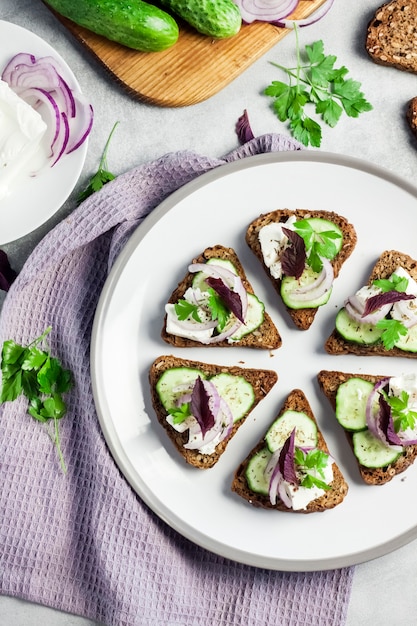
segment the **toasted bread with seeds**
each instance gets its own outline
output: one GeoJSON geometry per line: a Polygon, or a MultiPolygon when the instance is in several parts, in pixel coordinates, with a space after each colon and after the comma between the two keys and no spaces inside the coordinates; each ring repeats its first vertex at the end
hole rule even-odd
{"type": "MultiPolygon", "coordinates": [[[[246,236],[246,242],[250,248],[262,265],[268,277],[271,281],[280,298],[281,298],[281,279],[275,279],[271,274],[269,269],[265,264],[259,239],[259,233],[262,228],[272,222],[276,222],[285,223],[290,216],[294,216],[298,219],[319,218],[327,220],[334,223],[342,231],[343,237],[343,241],[341,249],[331,262],[333,267],[334,279],[338,276],[342,266],[354,250],[357,240],[356,232],[353,225],[344,217],[334,212],[328,211],[315,211],[301,208],[296,210],[284,209],[280,209],[261,215],[251,223],[247,229],[246,236]]],[[[310,329],[319,308],[305,308],[293,309],[285,305],[286,310],[297,328],[304,330],[310,329]]]]}
{"type": "MultiPolygon", "coordinates": [[[[409,466],[413,464],[417,456],[417,445],[409,445],[404,447],[404,451],[395,462],[389,464],[384,467],[366,467],[357,460],[360,474],[365,483],[372,485],[382,485],[390,481],[397,475],[405,471],[409,466]]],[[[348,373],[337,371],[331,371],[321,370],[318,375],[318,379],[319,385],[322,391],[327,398],[333,410],[336,411],[336,396],[340,385],[353,378],[360,378],[374,384],[386,377],[381,375],[358,374],[348,373]]],[[[345,430],[345,434],[353,451],[353,433],[345,430]]]]}
{"type": "Polygon", "coordinates": [[[263,400],[277,382],[278,378],[276,372],[272,370],[248,368],[211,364],[179,358],[167,354],[156,359],[150,367],[149,376],[152,404],[158,420],[168,436],[176,450],[188,464],[200,469],[207,469],[213,467],[224,453],[229,442],[235,435],[253,409],[263,400]],[[222,374],[228,374],[239,379],[243,379],[252,387],[252,403],[238,420],[234,422],[232,430],[229,436],[218,443],[212,453],[203,453],[198,450],[184,448],[189,438],[188,430],[179,433],[167,420],[169,414],[161,396],[161,391],[158,392],[158,382],[166,372],[175,370],[180,372],[179,383],[188,381],[181,372],[185,369],[197,370],[209,380],[222,374]]]}
{"type": "MultiPolygon", "coordinates": [[[[386,349],[381,340],[371,344],[362,344],[347,340],[335,328],[325,343],[325,349],[327,353],[332,355],[355,354],[359,356],[399,356],[405,358],[417,358],[417,352],[403,350],[395,346],[391,349],[386,349]]],[[[374,280],[389,278],[398,267],[405,269],[414,280],[417,280],[417,261],[407,254],[394,250],[388,250],[383,252],[375,264],[368,279],[368,285],[372,285],[374,280]]]]}
{"type": "MultiPolygon", "coordinates": [[[[237,340],[230,341],[226,338],[218,342],[204,344],[192,338],[178,336],[167,332],[167,315],[165,314],[163,327],[161,333],[162,339],[167,343],[176,347],[226,347],[235,346],[271,350],[279,348],[282,344],[281,336],[269,314],[264,309],[263,314],[263,320],[256,329],[237,340]]],[[[219,245],[215,245],[204,250],[202,254],[192,260],[192,264],[199,263],[205,263],[211,259],[219,259],[232,263],[248,294],[254,294],[254,290],[236,253],[233,249],[219,245]]],[[[170,296],[168,303],[174,304],[181,300],[186,292],[193,284],[195,274],[187,272],[170,296]]]]}
{"type": "MultiPolygon", "coordinates": [[[[236,470],[232,484],[232,491],[254,506],[259,508],[276,510],[284,512],[307,513],[322,512],[334,508],[343,501],[348,492],[348,485],[340,469],[334,459],[332,464],[333,478],[329,490],[319,497],[309,502],[305,508],[295,510],[286,506],[279,497],[274,505],[270,502],[269,495],[253,491],[249,486],[246,473],[249,463],[254,455],[266,448],[266,440],[262,438],[242,462],[236,470]]],[[[317,426],[317,448],[328,454],[329,450],[309,403],[303,391],[299,389],[295,389],[290,392],[277,416],[272,423],[279,417],[289,410],[305,413],[317,426]]]]}
{"type": "Polygon", "coordinates": [[[394,67],[400,70],[417,73],[417,43],[415,35],[417,31],[417,0],[393,0],[384,4],[377,9],[374,16],[368,24],[365,47],[369,55],[374,62],[381,65],[394,67]]]}

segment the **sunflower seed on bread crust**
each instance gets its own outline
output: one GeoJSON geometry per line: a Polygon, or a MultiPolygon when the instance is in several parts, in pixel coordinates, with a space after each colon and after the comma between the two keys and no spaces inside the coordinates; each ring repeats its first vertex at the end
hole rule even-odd
{"type": "MultiPolygon", "coordinates": [[[[384,467],[378,468],[371,468],[363,466],[358,462],[359,471],[362,478],[368,485],[381,485],[387,483],[397,475],[405,471],[409,466],[413,464],[417,456],[417,445],[410,445],[405,447],[402,455],[394,462],[384,467]]],[[[320,388],[328,400],[333,410],[336,410],[336,397],[337,391],[341,384],[352,378],[360,378],[375,384],[380,380],[387,377],[381,375],[355,374],[336,371],[331,371],[321,370],[317,377],[320,388]]],[[[346,436],[353,451],[352,433],[345,431],[346,436]]]]}
{"type": "MultiPolygon", "coordinates": [[[[268,267],[265,264],[259,239],[259,231],[265,226],[273,222],[286,222],[290,216],[294,216],[298,219],[317,218],[325,219],[330,221],[340,228],[343,234],[343,244],[341,250],[332,261],[332,264],[335,278],[338,276],[342,266],[354,250],[357,240],[357,236],[353,225],[349,223],[347,219],[335,212],[303,209],[298,209],[292,210],[283,208],[261,215],[250,223],[247,229],[246,236],[246,242],[250,248],[262,265],[267,275],[278,294],[280,297],[281,281],[273,278],[268,267]]],[[[312,325],[318,309],[314,308],[293,309],[285,307],[294,324],[301,330],[307,330],[312,325]]]]}
{"type": "Polygon", "coordinates": [[[394,0],[384,4],[378,8],[368,26],[365,47],[369,55],[376,64],[394,67],[401,70],[411,72],[417,72],[417,0],[394,0]]]}
{"type": "Polygon", "coordinates": [[[228,444],[253,410],[266,396],[277,382],[278,376],[274,370],[248,368],[210,364],[176,357],[172,355],[164,355],[159,357],[152,363],[148,375],[150,387],[152,404],[158,421],[164,429],[175,448],[188,464],[200,469],[207,469],[214,466],[225,451],[228,444]],[[174,368],[196,368],[203,372],[206,376],[211,377],[218,374],[225,373],[237,376],[241,376],[250,383],[254,391],[254,401],[249,411],[241,419],[234,423],[231,435],[219,443],[212,454],[203,454],[197,450],[183,448],[188,439],[188,432],[181,433],[175,430],[167,421],[167,413],[160,399],[156,389],[156,384],[164,372],[174,368]]]}
{"type": "MultiPolygon", "coordinates": [[[[284,512],[303,513],[303,514],[326,511],[333,508],[343,501],[348,492],[348,485],[340,469],[334,460],[332,467],[333,471],[333,480],[330,484],[331,488],[322,495],[309,503],[305,509],[294,510],[289,508],[278,498],[274,506],[270,501],[269,496],[253,492],[249,487],[245,475],[246,469],[251,458],[266,445],[263,437],[241,463],[237,469],[232,484],[232,491],[254,506],[260,508],[278,510],[284,512]]],[[[274,421],[286,411],[291,410],[305,413],[317,426],[318,441],[317,446],[320,450],[329,454],[329,450],[322,433],[319,428],[311,407],[303,391],[299,389],[293,389],[287,397],[274,421]]]]}

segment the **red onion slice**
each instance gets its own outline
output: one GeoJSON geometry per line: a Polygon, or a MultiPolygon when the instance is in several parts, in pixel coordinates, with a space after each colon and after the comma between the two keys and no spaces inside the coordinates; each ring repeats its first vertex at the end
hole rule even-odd
{"type": "Polygon", "coordinates": [[[327,259],[322,257],[323,268],[317,278],[317,280],[310,284],[298,288],[291,292],[291,299],[300,303],[317,300],[326,293],[332,286],[334,278],[334,273],[332,263],[327,259]]]}
{"type": "Polygon", "coordinates": [[[402,451],[402,446],[390,444],[387,439],[380,425],[379,416],[379,403],[378,399],[381,388],[382,390],[389,382],[390,378],[386,377],[377,382],[368,397],[366,407],[366,420],[367,426],[371,433],[385,445],[394,450],[400,452],[402,451]],[[378,409],[375,411],[375,404],[378,403],[378,409]]]}
{"type": "Polygon", "coordinates": [[[300,19],[279,19],[275,22],[277,26],[279,26],[290,29],[294,28],[294,26],[303,27],[311,25],[315,23],[324,17],[332,7],[334,0],[328,0],[310,16],[306,18],[300,19]]]}
{"type": "Polygon", "coordinates": [[[359,323],[370,324],[376,325],[375,324],[382,319],[384,319],[391,309],[392,305],[390,304],[383,305],[381,308],[367,315],[363,315],[364,307],[355,295],[350,297],[346,300],[345,305],[346,311],[351,318],[359,323]]]}
{"type": "Polygon", "coordinates": [[[257,21],[274,22],[285,18],[292,13],[299,4],[299,0],[234,0],[235,4],[239,7],[243,21],[248,24],[257,21]]]}

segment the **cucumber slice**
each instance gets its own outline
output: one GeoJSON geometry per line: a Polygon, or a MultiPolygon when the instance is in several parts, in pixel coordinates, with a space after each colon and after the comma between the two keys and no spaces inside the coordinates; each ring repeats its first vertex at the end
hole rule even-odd
{"type": "Polygon", "coordinates": [[[341,229],[334,223],[328,220],[321,218],[307,218],[306,222],[307,221],[315,232],[319,235],[320,233],[327,232],[331,232],[340,236],[332,240],[335,246],[335,253],[333,257],[329,258],[330,261],[338,254],[342,247],[343,241],[343,233],[341,229]]]}
{"type": "MultiPolygon", "coordinates": [[[[238,341],[258,328],[263,323],[265,306],[255,295],[248,293],[248,306],[245,318],[245,322],[230,339],[234,341],[238,341]]],[[[234,322],[236,318],[232,318],[229,324],[234,322]]]]}
{"type": "Polygon", "coordinates": [[[343,307],[338,313],[335,320],[335,325],[337,330],[342,337],[348,341],[351,341],[355,343],[370,345],[376,343],[380,338],[383,332],[383,330],[376,327],[376,326],[369,324],[363,324],[354,320],[349,316],[343,307]]]}
{"type": "Polygon", "coordinates": [[[307,266],[299,279],[289,276],[283,276],[281,283],[281,289],[280,291],[282,299],[288,308],[295,309],[316,308],[327,303],[330,297],[332,290],[331,288],[318,298],[302,302],[293,298],[292,295],[298,288],[313,283],[319,275],[307,266]]]}
{"type": "Polygon", "coordinates": [[[299,447],[315,447],[317,444],[317,425],[305,413],[292,410],[287,410],[273,423],[265,435],[265,439],[268,449],[272,452],[282,447],[294,428],[296,428],[295,445],[299,447]]]}
{"type": "MultiPolygon", "coordinates": [[[[232,262],[226,259],[218,258],[209,258],[206,263],[209,265],[212,264],[220,266],[232,272],[237,276],[237,271],[235,267],[232,262]]],[[[205,282],[206,275],[202,272],[197,272],[193,278],[192,287],[194,289],[199,289],[202,291],[207,291],[209,287],[205,282]]]]}
{"type": "Polygon", "coordinates": [[[368,430],[357,432],[352,435],[354,453],[361,465],[370,468],[375,468],[384,467],[394,462],[400,457],[401,453],[385,445],[368,430]]]}
{"type": "Polygon", "coordinates": [[[269,491],[269,482],[265,475],[265,471],[272,454],[266,447],[257,452],[249,461],[245,473],[245,475],[249,489],[254,492],[259,494],[268,495],[269,491]]]}
{"type": "Polygon", "coordinates": [[[417,324],[408,329],[406,336],[401,336],[395,344],[396,347],[404,351],[411,352],[417,352],[417,324]]]}
{"type": "Polygon", "coordinates": [[[251,408],[255,400],[255,393],[251,384],[243,377],[225,373],[221,373],[210,378],[210,382],[214,384],[222,398],[226,401],[230,408],[235,422],[242,418],[251,408]]]}
{"type": "Polygon", "coordinates": [[[343,428],[349,431],[361,431],[367,429],[366,416],[366,406],[368,398],[373,389],[374,385],[368,381],[357,377],[348,380],[340,385],[336,394],[336,417],[343,428]]]}
{"type": "Polygon", "coordinates": [[[181,367],[166,370],[161,376],[157,382],[155,387],[158,395],[165,409],[168,411],[176,406],[176,402],[184,393],[184,385],[191,384],[200,376],[203,380],[207,377],[199,369],[181,367]],[[180,386],[180,390],[175,390],[180,386]]]}

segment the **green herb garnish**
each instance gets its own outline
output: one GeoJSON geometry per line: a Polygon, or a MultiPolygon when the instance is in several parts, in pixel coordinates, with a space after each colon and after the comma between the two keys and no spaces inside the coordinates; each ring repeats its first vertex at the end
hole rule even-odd
{"type": "Polygon", "coordinates": [[[290,130],[295,138],[306,146],[311,145],[318,148],[321,144],[322,134],[321,125],[306,114],[306,107],[309,103],[315,107],[315,112],[328,126],[332,127],[336,125],[344,111],[350,117],[358,117],[360,113],[372,110],[372,106],[365,98],[364,94],[360,90],[362,84],[347,77],[348,71],[347,67],[334,68],[337,56],[324,54],[324,45],[321,40],[305,46],[306,58],[306,64],[302,63],[298,37],[298,29],[295,28],[297,64],[295,68],[286,68],[276,63],[271,63],[286,73],[288,78],[288,82],[274,81],[264,90],[264,94],[273,97],[273,110],[281,122],[289,121],[290,130]]]}
{"type": "Polygon", "coordinates": [[[408,333],[407,329],[403,323],[397,320],[393,319],[381,319],[376,324],[376,328],[384,330],[381,336],[381,340],[386,350],[390,350],[394,347],[400,336],[404,336],[408,333]]]}
{"type": "Polygon", "coordinates": [[[197,322],[201,322],[198,311],[198,305],[191,303],[184,299],[180,299],[174,306],[175,312],[179,320],[183,321],[191,317],[197,322]]]}
{"type": "Polygon", "coordinates": [[[400,396],[393,395],[391,396],[384,391],[382,392],[383,396],[389,405],[391,409],[395,432],[397,433],[401,430],[405,431],[409,428],[414,429],[417,418],[417,412],[410,410],[408,406],[409,400],[409,394],[404,390],[402,390],[400,396]]]}
{"type": "Polygon", "coordinates": [[[174,417],[173,421],[175,424],[179,424],[185,421],[191,414],[190,403],[185,403],[180,406],[172,408],[168,410],[168,413],[174,417]]]}
{"type": "Polygon", "coordinates": [[[230,316],[230,311],[221,298],[214,289],[210,288],[208,289],[209,297],[207,304],[211,312],[212,320],[217,320],[218,326],[219,331],[222,331],[225,327],[227,323],[230,316]]]}
{"type": "Polygon", "coordinates": [[[107,159],[107,155],[109,144],[116,127],[119,122],[116,122],[114,125],[106,142],[99,165],[98,171],[93,175],[85,189],[78,195],[77,204],[79,204],[94,193],[98,191],[107,183],[115,179],[115,175],[108,171],[107,159]]]}
{"type": "Polygon", "coordinates": [[[26,396],[29,402],[28,407],[28,413],[35,419],[47,425],[47,431],[57,449],[62,469],[66,474],[66,468],[60,445],[58,422],[66,413],[66,405],[62,396],[66,392],[72,387],[72,376],[70,371],[63,368],[59,360],[51,356],[49,350],[40,347],[51,330],[49,326],[42,335],[26,346],[22,346],[9,339],[3,343],[1,368],[2,374],[2,388],[0,398],[0,402],[14,401],[21,395],[26,396]],[[53,420],[54,424],[53,433],[48,427],[48,420],[53,420]]]}
{"type": "Polygon", "coordinates": [[[321,256],[332,260],[338,251],[334,241],[341,238],[340,234],[331,230],[318,233],[314,230],[308,220],[303,219],[294,223],[294,230],[301,236],[304,241],[306,249],[307,261],[312,270],[316,272],[320,272],[323,266],[321,256]]]}
{"type": "Polygon", "coordinates": [[[378,279],[373,281],[373,285],[379,288],[382,292],[386,293],[390,291],[396,291],[401,293],[405,293],[408,286],[409,281],[406,277],[402,277],[392,273],[391,279],[378,279]]]}
{"type": "Polygon", "coordinates": [[[308,488],[317,487],[324,490],[328,490],[332,487],[315,475],[319,474],[322,478],[326,478],[324,472],[328,462],[328,454],[318,449],[314,449],[307,452],[303,451],[301,448],[295,447],[294,458],[297,469],[303,476],[300,482],[301,486],[308,488]]]}

